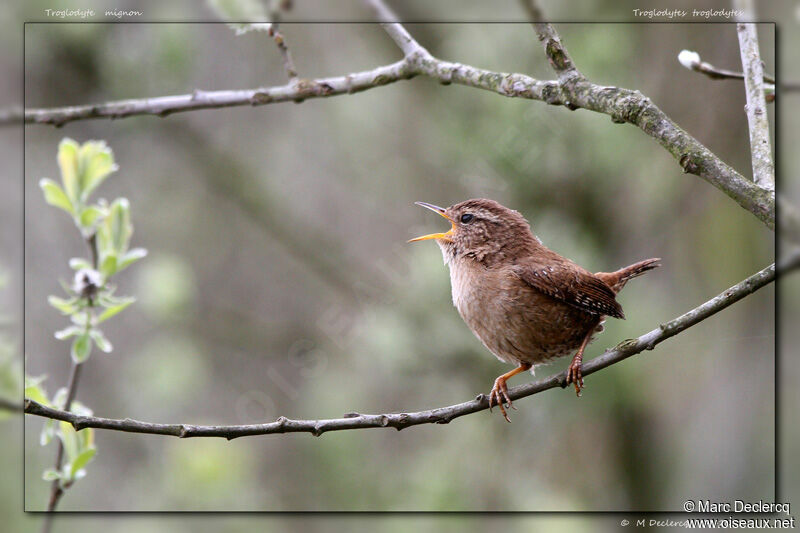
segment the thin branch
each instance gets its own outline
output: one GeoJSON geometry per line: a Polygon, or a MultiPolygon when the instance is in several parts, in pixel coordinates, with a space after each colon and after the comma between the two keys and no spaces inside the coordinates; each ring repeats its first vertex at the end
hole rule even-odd
{"type": "MultiPolygon", "coordinates": [[[[52,526],[53,514],[64,492],[59,479],[52,481],[50,497],[48,503],[47,511],[51,513],[46,516],[43,526],[43,533],[49,532],[52,526]]],[[[69,412],[75,397],[82,367],[82,363],[77,363],[73,361],[67,390],[67,396],[65,404],[64,412],[69,412]]],[[[57,439],[57,448],[54,469],[59,472],[62,466],[64,451],[64,446],[61,439],[57,439]]]]}
{"type": "Polygon", "coordinates": [[[399,22],[398,18],[390,8],[383,2],[379,0],[367,0],[367,2],[376,14],[376,18],[380,21],[381,26],[394,41],[404,54],[406,58],[412,58],[416,55],[429,58],[432,58],[429,52],[417,42],[399,22]]]}
{"type": "Polygon", "coordinates": [[[769,132],[769,127],[763,83],[763,70],[757,36],[756,25],[751,23],[736,23],[745,78],[746,102],[746,110],[749,128],[752,158],[753,178],[756,184],[766,189],[774,189],[775,185],[774,169],[769,132]]]}
{"type": "MultiPolygon", "coordinates": [[[[354,93],[412,77],[414,73],[407,62],[403,60],[373,69],[340,76],[313,80],[303,79],[286,85],[254,89],[210,91],[195,90],[193,93],[152,98],[123,100],[91,105],[83,105],[57,108],[29,109],[24,110],[24,123],[47,124],[59,127],[71,121],[99,118],[116,119],[139,115],[152,115],[164,117],[174,113],[197,110],[241,106],[255,106],[292,101],[297,102],[307,99],[354,93]]],[[[9,123],[21,119],[13,109],[0,115],[0,123],[9,123]]]]}
{"type": "MultiPolygon", "coordinates": [[[[712,79],[733,79],[744,80],[744,74],[740,72],[723,69],[716,67],[708,62],[702,61],[698,53],[690,50],[682,50],[678,56],[679,62],[686,68],[693,71],[701,73],[712,79]]],[[[763,82],[774,85],[777,82],[773,76],[763,73],[763,82]]]]}
{"type": "Polygon", "coordinates": [[[297,71],[294,64],[283,34],[279,31],[277,22],[273,22],[273,23],[268,31],[268,33],[273,39],[278,48],[282,58],[284,69],[291,83],[294,82],[298,77],[297,71]]]}
{"type": "MultiPolygon", "coordinates": [[[[47,515],[43,524],[43,533],[48,533],[52,526],[53,514],[63,494],[66,487],[62,487],[61,482],[58,478],[52,481],[51,489],[51,493],[47,509],[51,513],[47,515]]],[[[72,361],[70,375],[68,383],[64,411],[69,412],[76,396],[83,363],[72,361]]],[[[96,232],[86,239],[86,242],[91,260],[92,268],[98,269],[98,254],[96,232]]],[[[54,467],[55,471],[60,471],[62,466],[64,451],[64,445],[62,439],[57,439],[57,449],[54,467]]],[[[94,305],[90,297],[89,313],[94,305]]]]}
{"type": "MultiPolygon", "coordinates": [[[[495,72],[435,58],[416,42],[399,23],[393,22],[393,14],[378,0],[369,0],[378,12],[384,28],[404,52],[404,59],[393,64],[343,76],[313,80],[303,79],[289,85],[251,90],[221,91],[196,91],[192,94],[111,102],[102,104],[46,109],[29,109],[24,112],[25,123],[44,123],[59,126],[71,121],[95,118],[119,118],[137,115],[151,115],[166,116],[175,112],[246,105],[259,105],[352,93],[423,75],[445,84],[453,83],[494,92],[503,96],[537,100],[574,109],[582,108],[609,115],[615,123],[632,123],[659,142],[678,162],[684,171],[699,176],[721,190],[771,228],[775,227],[775,191],[765,190],[746,179],[682,129],[640,92],[622,88],[596,85],[583,79],[577,71],[553,28],[549,25],[543,25],[544,45],[550,59],[564,73],[574,72],[556,81],[542,81],[523,74],[495,72]]],[[[0,123],[14,119],[13,112],[0,118],[0,123]]]]}
{"type": "Polygon", "coordinates": [[[543,14],[536,0],[522,0],[521,3],[527,14],[538,37],[544,47],[546,55],[551,66],[558,76],[563,85],[576,81],[585,81],[585,77],[577,68],[563,44],[559,35],[551,25],[545,21],[543,14]]]}
{"type": "Polygon", "coordinates": [[[268,35],[272,37],[280,52],[283,63],[284,69],[289,79],[290,83],[295,81],[298,77],[297,72],[285,39],[283,35],[279,30],[279,24],[281,21],[283,10],[289,7],[282,2],[276,2],[274,1],[269,3],[267,10],[269,19],[271,22],[267,30],[268,35]]]}
{"type": "Polygon", "coordinates": [[[774,192],[765,194],[696,140],[684,131],[646,97],[639,92],[612,87],[603,87],[587,82],[574,64],[555,29],[543,21],[543,15],[535,0],[522,0],[522,4],[532,21],[535,30],[544,47],[545,53],[552,67],[559,76],[563,105],[573,110],[581,107],[610,115],[613,121],[619,123],[629,122],[636,125],[646,133],[654,138],[678,160],[684,172],[698,175],[727,194],[743,207],[754,214],[770,228],[774,230],[774,192]]]}
{"type": "MultiPolygon", "coordinates": [[[[348,413],[341,418],[317,420],[296,420],[280,417],[275,422],[248,425],[216,426],[202,426],[187,424],[162,424],[145,422],[129,419],[113,419],[79,415],[45,406],[26,398],[24,407],[25,413],[68,422],[78,431],[87,428],[103,429],[127,432],[173,436],[181,438],[198,437],[218,437],[230,440],[238,437],[296,432],[304,432],[319,436],[326,432],[355,429],[392,427],[398,430],[417,425],[434,423],[445,424],[457,418],[488,409],[488,399],[483,393],[474,400],[441,408],[409,413],[370,414],[348,413]]],[[[583,375],[587,376],[641,352],[647,350],[708,318],[775,280],[775,265],[773,264],[739,283],[694,309],[635,339],[629,339],[584,364],[583,375]]],[[[513,401],[554,388],[566,386],[566,373],[562,372],[540,380],[510,389],[508,394],[513,401]]],[[[800,253],[781,269],[785,271],[800,266],[800,253]]]]}

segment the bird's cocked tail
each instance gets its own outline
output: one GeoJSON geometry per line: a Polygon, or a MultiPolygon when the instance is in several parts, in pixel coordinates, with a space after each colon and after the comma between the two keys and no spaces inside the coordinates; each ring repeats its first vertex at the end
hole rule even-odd
{"type": "Polygon", "coordinates": [[[595,274],[610,286],[615,293],[619,292],[625,285],[627,281],[641,275],[646,272],[661,266],[660,262],[661,258],[651,258],[633,264],[614,272],[609,273],[601,272],[595,274]]]}

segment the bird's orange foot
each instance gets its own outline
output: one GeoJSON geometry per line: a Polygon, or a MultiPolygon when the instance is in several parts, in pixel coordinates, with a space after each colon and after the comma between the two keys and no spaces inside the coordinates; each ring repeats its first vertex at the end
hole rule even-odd
{"type": "Polygon", "coordinates": [[[575,388],[577,396],[580,397],[583,386],[584,388],[584,383],[582,375],[582,357],[575,357],[567,369],[566,383],[568,386],[571,382],[575,388]]]}
{"type": "Polygon", "coordinates": [[[508,391],[505,379],[501,376],[496,379],[489,395],[489,406],[490,412],[494,404],[498,406],[502,414],[507,422],[511,422],[507,414],[504,404],[508,407],[516,410],[508,394],[508,391]]]}

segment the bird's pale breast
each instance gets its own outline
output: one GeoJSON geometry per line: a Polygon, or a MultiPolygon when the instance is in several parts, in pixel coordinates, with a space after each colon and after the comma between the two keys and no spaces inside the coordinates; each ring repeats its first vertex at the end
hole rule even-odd
{"type": "Polygon", "coordinates": [[[449,264],[450,269],[453,303],[470,329],[497,358],[507,363],[518,364],[522,363],[541,364],[556,358],[569,355],[578,348],[588,332],[596,323],[597,317],[559,301],[536,290],[516,276],[507,268],[487,268],[467,259],[454,259],[449,264]]]}

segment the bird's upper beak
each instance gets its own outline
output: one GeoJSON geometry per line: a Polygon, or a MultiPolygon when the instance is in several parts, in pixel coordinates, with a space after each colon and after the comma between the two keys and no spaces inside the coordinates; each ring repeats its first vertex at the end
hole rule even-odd
{"type": "Polygon", "coordinates": [[[451,218],[446,214],[446,210],[444,208],[425,202],[415,202],[415,204],[424,207],[433,211],[451,222],[451,229],[444,233],[435,233],[422,236],[410,240],[407,242],[413,242],[434,239],[442,239],[447,241],[451,241],[452,234],[455,229],[455,224],[451,218]]]}

